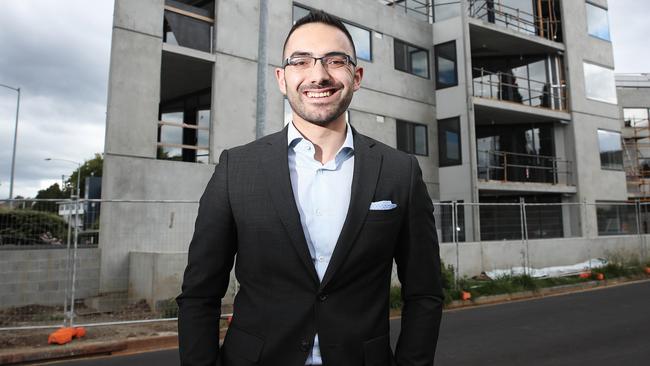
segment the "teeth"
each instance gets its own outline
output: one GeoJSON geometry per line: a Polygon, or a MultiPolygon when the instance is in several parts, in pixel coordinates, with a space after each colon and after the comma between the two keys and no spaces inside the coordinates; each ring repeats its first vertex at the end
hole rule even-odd
{"type": "Polygon", "coordinates": [[[313,92],[307,92],[307,96],[310,98],[318,98],[327,97],[331,95],[331,91],[328,91],[319,93],[313,92]]]}

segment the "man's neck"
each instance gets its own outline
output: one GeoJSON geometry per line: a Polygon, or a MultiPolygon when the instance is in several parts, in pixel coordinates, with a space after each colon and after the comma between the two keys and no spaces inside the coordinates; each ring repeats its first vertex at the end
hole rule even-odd
{"type": "Polygon", "coordinates": [[[345,114],[342,114],[340,118],[331,122],[325,126],[321,126],[313,123],[308,122],[294,116],[293,123],[297,130],[308,140],[314,144],[315,150],[314,158],[323,164],[328,162],[333,159],[338,151],[345,141],[346,137],[346,130],[347,124],[345,120],[345,114]]]}

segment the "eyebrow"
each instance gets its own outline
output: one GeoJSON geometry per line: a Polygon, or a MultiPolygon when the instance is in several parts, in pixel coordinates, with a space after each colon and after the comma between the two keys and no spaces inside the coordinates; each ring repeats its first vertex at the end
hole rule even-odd
{"type": "MultiPolygon", "coordinates": [[[[313,53],[305,51],[297,51],[292,53],[289,57],[302,56],[313,56],[313,53]]],[[[346,55],[348,54],[342,51],[332,51],[323,55],[323,57],[327,56],[342,55],[346,55]]]]}

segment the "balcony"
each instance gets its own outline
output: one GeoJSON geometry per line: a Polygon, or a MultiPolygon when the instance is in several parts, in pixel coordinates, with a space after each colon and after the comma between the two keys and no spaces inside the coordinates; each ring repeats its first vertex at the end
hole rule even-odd
{"type": "Polygon", "coordinates": [[[562,84],[554,84],[530,79],[503,72],[491,72],[481,68],[473,68],[473,95],[476,97],[512,102],[528,106],[544,108],[562,111],[566,111],[566,85],[562,84]]]}
{"type": "Polygon", "coordinates": [[[560,12],[558,1],[548,0],[538,0],[534,1],[528,0],[519,1],[513,0],[469,0],[469,16],[473,18],[477,19],[519,32],[524,34],[537,36],[555,42],[562,42],[562,23],[559,16],[560,12]],[[509,5],[516,5],[516,7],[509,5]]]}
{"type": "Polygon", "coordinates": [[[482,150],[478,152],[478,178],[486,182],[496,182],[500,184],[507,183],[533,183],[545,185],[555,185],[568,186],[572,185],[571,175],[572,167],[572,162],[552,156],[535,155],[492,150],[482,150]]]}
{"type": "Polygon", "coordinates": [[[393,8],[413,18],[423,21],[427,22],[432,23],[433,19],[431,0],[377,0],[381,3],[385,5],[393,8]]]}

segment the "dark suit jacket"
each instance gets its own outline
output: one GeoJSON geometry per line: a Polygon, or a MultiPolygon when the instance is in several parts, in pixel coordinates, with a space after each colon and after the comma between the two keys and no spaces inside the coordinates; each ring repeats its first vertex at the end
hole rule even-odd
{"type": "Polygon", "coordinates": [[[244,146],[224,151],[201,199],[181,294],[178,298],[180,355],[183,365],[215,365],[232,366],[247,365],[302,366],[312,348],[314,336],[318,332],[323,363],[327,366],[432,365],[440,322],[443,296],[440,281],[439,247],[435,230],[432,205],[415,158],[354,132],[355,160],[349,211],[323,280],[319,282],[306,242],[292,191],[288,166],[287,128],[244,146]],[[404,303],[401,322],[401,333],[394,356],[389,345],[389,293],[393,259],[397,265],[404,303]],[[235,273],[241,287],[235,298],[233,318],[222,347],[218,347],[220,305],[227,288],[236,253],[235,273]],[[392,200],[398,207],[388,211],[369,211],[371,201],[392,200]]]}

